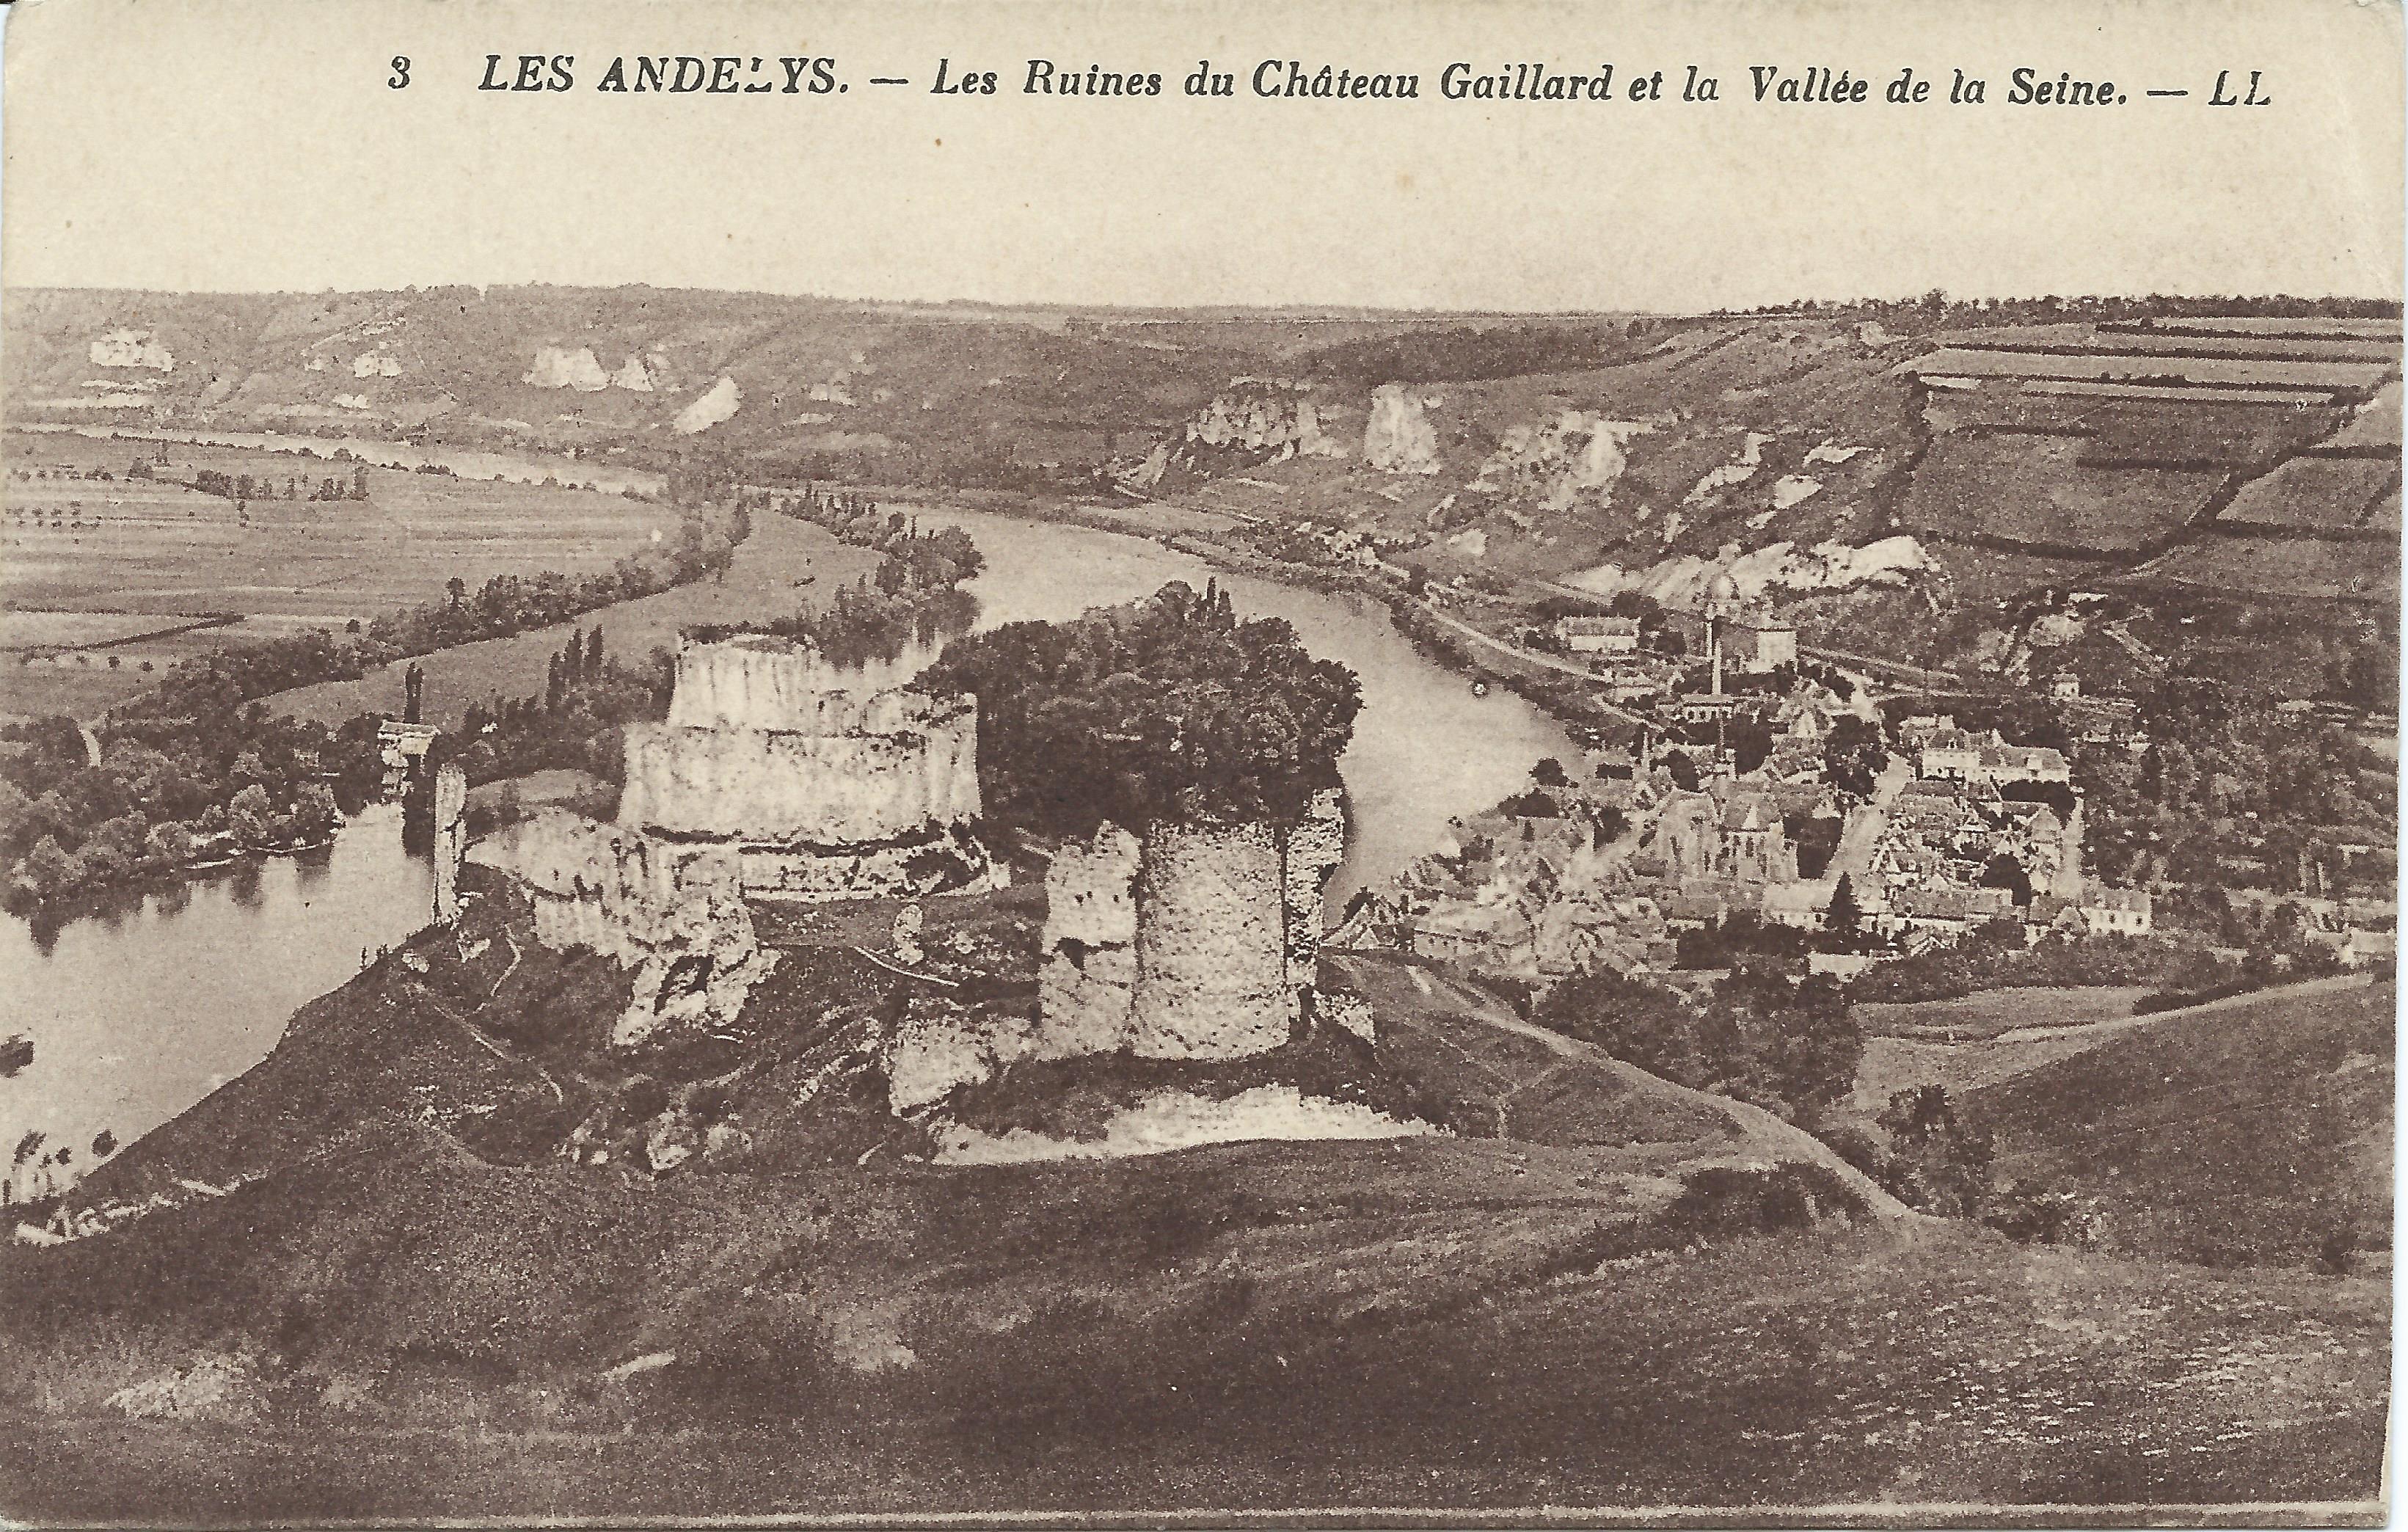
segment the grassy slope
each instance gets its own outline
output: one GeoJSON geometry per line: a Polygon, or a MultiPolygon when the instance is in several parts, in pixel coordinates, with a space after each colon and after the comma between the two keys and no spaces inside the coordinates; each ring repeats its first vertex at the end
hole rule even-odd
{"type": "MultiPolygon", "coordinates": [[[[0,1501],[11,1513],[323,1515],[1143,1506],[1713,1504],[1957,1500],[2057,1503],[2361,1498],[2375,1494],[2388,1350],[2382,1283],[2177,1268],[2014,1247],[1951,1229],[1913,1240],[1862,1229],[1762,1238],[1590,1269],[1578,1243],[1544,1234],[1582,1195],[1539,1155],[1520,1179],[1477,1145],[1191,1151],[1151,1168],[1182,1199],[1246,1197],[1237,1225],[1154,1240],[1108,1168],[930,1178],[928,1200],[896,1204],[894,1183],[734,1181],[650,1196],[529,1170],[506,1188],[438,1163],[390,1167],[383,1189],[328,1185],[319,1194],[351,1214],[243,1261],[283,1273],[266,1291],[230,1281],[208,1311],[265,1309],[313,1382],[360,1370],[368,1359],[313,1350],[313,1300],[361,1304],[377,1339],[406,1341],[386,1384],[484,1379],[478,1405],[448,1411],[501,1428],[410,1434],[302,1406],[308,1430],[19,1419],[0,1501]],[[542,1385],[570,1392],[562,1373],[491,1360],[496,1343],[591,1369],[643,1348],[680,1352],[624,1409],[542,1435],[510,1429],[542,1385]],[[908,1296],[862,1292],[838,1246],[881,1220],[899,1238],[975,1236],[978,1245],[908,1296]],[[868,1316],[917,1353],[911,1367],[874,1378],[814,1372],[807,1359],[825,1315],[868,1316]]],[[[10,1339],[20,1378],[48,1384],[64,1371],[10,1339]]],[[[49,1311],[120,1367],[105,1324],[49,1311]]],[[[93,1252],[80,1262],[96,1285],[123,1275],[93,1252]]],[[[204,1285],[186,1260],[171,1269],[186,1290],[204,1285]]]]}
{"type": "MultiPolygon", "coordinates": [[[[2290,1272],[2228,1272],[2012,1245],[1956,1224],[1884,1221],[1649,1253],[1641,1231],[1683,1165],[1778,1153],[1777,1126],[1500,1025],[1483,994],[1397,966],[1340,962],[1382,1002],[1384,1063],[1412,1062],[1538,1138],[1229,1145],[1129,1162],[961,1168],[769,1156],[652,1181],[562,1163],[488,1164],[446,1130],[375,1103],[413,1099],[408,1070],[464,1100],[524,1074],[409,1002],[406,963],[298,1026],[276,1058],[110,1167],[118,1175],[206,1163],[211,1138],[257,1153],[280,1135],[325,1146],[299,1163],[104,1238],[0,1253],[0,1402],[18,1449],[0,1471],[0,1509],[15,1514],[292,1516],[1046,1506],[2337,1498],[2373,1494],[2387,1353],[2382,1284],[2290,1272]],[[209,1352],[279,1359],[252,1424],[132,1424],[100,1409],[107,1394],[209,1352]],[[667,1366],[614,1384],[605,1368],[668,1353],[667,1366]]],[[[2226,1068],[2329,1032],[2329,1064],[2365,1045],[2381,996],[2224,1014],[2226,1068]]],[[[2021,1111],[2036,1132],[2073,1094],[2057,1088],[2021,1111]]],[[[2092,1051],[2108,1059],[2159,1034],[2135,1026],[2092,1051]]],[[[2137,1077],[2099,1095],[2104,1108],[2144,1095],[2137,1077]]]]}
{"type": "Polygon", "coordinates": [[[1868,1036],[1979,1040],[2022,1027],[2083,1024],[2128,1017],[2135,1000],[2147,992],[2146,986],[2091,986],[2065,988],[2006,987],[1942,1000],[1899,1003],[1858,1003],[1854,1011],[1868,1036]]]}
{"type": "Polygon", "coordinates": [[[2394,989],[2381,985],[2271,997],[2160,1024],[2130,1026],[2071,1058],[2047,1063],[1971,1093],[1969,1110],[1999,1135],[2001,1173],[2100,1198],[2108,1209],[2110,1243],[2118,1249],[2205,1263],[2307,1264],[2332,1230],[2350,1230],[2362,1250],[2388,1249],[2391,1185],[2394,989]]]}

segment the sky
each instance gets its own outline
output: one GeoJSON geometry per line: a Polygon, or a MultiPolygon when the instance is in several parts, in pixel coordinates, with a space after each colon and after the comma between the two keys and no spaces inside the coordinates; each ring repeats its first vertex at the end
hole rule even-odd
{"type": "Polygon", "coordinates": [[[2402,70],[2400,8],[2344,0],[2038,0],[1946,5],[1873,0],[1195,4],[772,4],[751,0],[22,0],[8,20],[0,183],[0,283],[214,291],[366,289],[468,282],[684,286],[895,299],[1168,306],[1321,304],[1398,308],[1677,310],[1942,290],[1962,295],[2166,292],[2401,295],[2402,70]],[[842,93],[609,94],[594,88],[612,57],[719,55],[832,58],[842,93]],[[1615,66],[1613,101],[1444,101],[1439,77],[1455,61],[1485,72],[1524,61],[1586,75],[1615,66]],[[1418,101],[1256,99],[1249,77],[1268,59],[1420,76],[1418,101]],[[1029,60],[1162,75],[1159,97],[1070,99],[1022,91],[1029,60]],[[1864,105],[1754,103],[1750,67],[1847,69],[1873,83],[1864,105]],[[2122,106],[2008,105],[2014,68],[2116,82],[2122,106]],[[480,92],[488,53],[572,56],[570,91],[480,92]],[[2257,72],[2270,106],[2208,106],[2221,69],[2257,72]],[[932,93],[937,64],[996,72],[994,96],[932,93]],[[1203,60],[1235,76],[1236,97],[1190,99],[1179,82],[1203,60]],[[1935,86],[1923,105],[1888,105],[1883,88],[1907,67],[1935,86]],[[1716,104],[1677,100],[1689,64],[1720,81],[1716,104]],[[1983,106],[1946,102],[1956,69],[1987,82],[1983,106]],[[1627,100],[1629,79],[1660,70],[1670,101],[1627,100]]]}

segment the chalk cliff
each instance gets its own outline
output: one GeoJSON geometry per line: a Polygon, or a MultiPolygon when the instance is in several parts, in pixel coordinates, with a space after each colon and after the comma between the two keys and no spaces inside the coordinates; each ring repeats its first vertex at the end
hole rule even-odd
{"type": "Polygon", "coordinates": [[[566,388],[576,392],[597,392],[609,387],[609,378],[590,348],[568,349],[555,346],[539,347],[523,381],[534,387],[552,389],[566,388]]]}
{"type": "Polygon", "coordinates": [[[722,374],[711,387],[680,411],[672,422],[672,430],[681,435],[697,434],[735,416],[741,405],[741,391],[731,377],[722,374]]]}
{"type": "Polygon", "coordinates": [[[1381,386],[1372,393],[1364,442],[1365,462],[1372,468],[1387,472],[1435,475],[1440,471],[1436,431],[1426,411],[1440,399],[1409,386],[1391,383],[1381,386]]]}
{"type": "Polygon", "coordinates": [[[1585,495],[1598,505],[1611,505],[1612,488],[1628,465],[1624,447],[1632,438],[1656,429],[1652,422],[1612,420],[1594,413],[1566,408],[1542,423],[1515,425],[1508,430],[1469,487],[1470,493],[1534,499],[1543,510],[1565,510],[1585,495]]]}

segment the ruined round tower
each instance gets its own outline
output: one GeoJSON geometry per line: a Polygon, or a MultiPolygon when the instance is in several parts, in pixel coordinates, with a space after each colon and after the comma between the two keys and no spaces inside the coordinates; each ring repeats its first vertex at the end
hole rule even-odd
{"type": "Polygon", "coordinates": [[[1344,853],[1344,813],[1341,794],[1332,788],[1316,795],[1308,813],[1295,823],[1153,823],[1139,837],[1111,824],[1057,851],[1046,881],[1047,916],[1040,946],[1039,1056],[1056,1057],[1125,1050],[1140,1057],[1227,1059],[1261,1054],[1288,1041],[1311,1002],[1325,920],[1323,892],[1344,853]]]}

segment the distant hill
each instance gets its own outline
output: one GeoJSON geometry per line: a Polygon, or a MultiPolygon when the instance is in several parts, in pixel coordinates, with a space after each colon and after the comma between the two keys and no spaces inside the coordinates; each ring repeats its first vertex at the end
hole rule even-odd
{"type": "Polygon", "coordinates": [[[1601,594],[1629,587],[1687,606],[1712,563],[1737,555],[1746,594],[1854,648],[1928,655],[1974,647],[2027,593],[2115,584],[2172,598],[2397,604],[2400,321],[2276,300],[2220,315],[2195,300],[1864,307],[1734,316],[1470,315],[1105,310],[886,304],[645,288],[494,287],[265,296],[11,290],[0,379],[10,421],[115,429],[268,430],[561,452],[656,469],[697,453],[733,460],[749,477],[1186,500],[1275,528],[1308,522],[1366,531],[1435,574],[1562,580],[1601,594]]]}
{"type": "Polygon", "coordinates": [[[1965,1110],[1998,1136],[2000,1176],[2099,1199],[2106,1213],[2105,1244],[2113,1250],[2213,1265],[2313,1266],[2329,1251],[2359,1270],[2385,1267],[2390,1241],[2395,988],[2383,983],[2320,993],[2284,995],[2126,1029],[2095,1047],[1969,1094],[1965,1110]]]}

